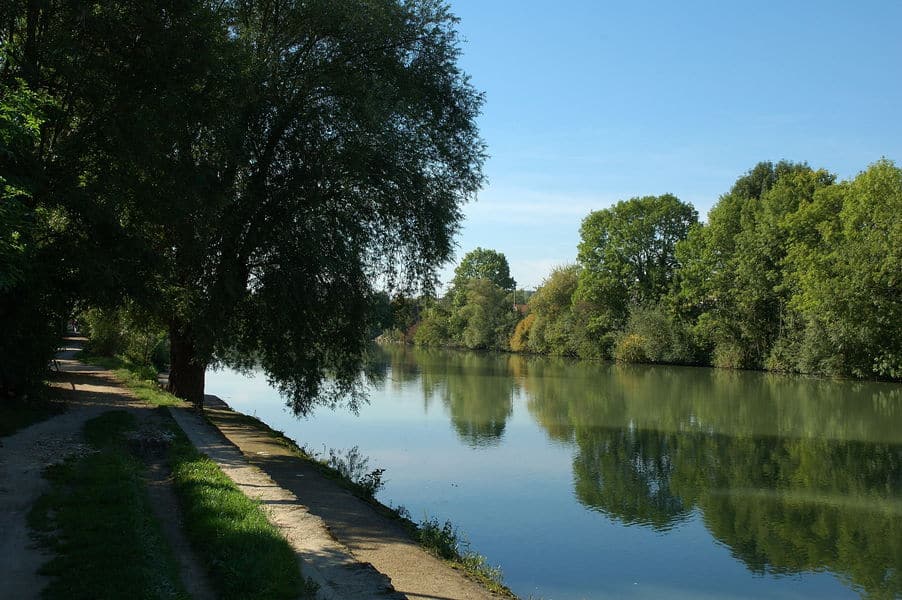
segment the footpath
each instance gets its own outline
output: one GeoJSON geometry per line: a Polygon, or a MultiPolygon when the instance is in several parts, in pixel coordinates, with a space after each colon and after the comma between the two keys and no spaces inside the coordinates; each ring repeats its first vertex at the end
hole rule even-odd
{"type": "MultiPolygon", "coordinates": [[[[223,403],[210,395],[203,418],[188,408],[168,408],[195,447],[215,461],[246,495],[260,500],[271,522],[278,527],[294,549],[304,576],[319,584],[317,595],[322,600],[400,598],[446,600],[490,599],[499,597],[418,547],[400,523],[383,515],[281,443],[267,430],[232,411],[223,403]]],[[[26,523],[27,511],[48,486],[40,474],[47,465],[84,450],[79,434],[86,421],[108,410],[124,409],[134,413],[140,422],[158,419],[151,407],[138,400],[108,371],[79,363],[73,358],[81,343],[71,340],[58,359],[61,373],[53,385],[60,388],[69,410],[2,439],[0,455],[0,579],[4,583],[0,596],[25,600],[38,597],[45,583],[37,572],[48,559],[32,541],[26,523]]],[[[204,600],[215,597],[197,560],[181,533],[177,505],[163,478],[149,481],[154,509],[177,556],[185,583],[192,597],[204,600]]]]}

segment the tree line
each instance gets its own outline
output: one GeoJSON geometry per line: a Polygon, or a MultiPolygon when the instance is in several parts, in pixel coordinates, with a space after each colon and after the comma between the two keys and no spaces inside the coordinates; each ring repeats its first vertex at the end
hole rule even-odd
{"type": "MultiPolygon", "coordinates": [[[[484,147],[475,124],[483,99],[460,68],[456,19],[443,1],[425,0],[272,2],[239,0],[56,2],[50,0],[9,0],[0,6],[0,396],[20,395],[40,384],[68,317],[87,308],[89,323],[145,329],[145,342],[161,332],[169,339],[170,391],[200,405],[206,368],[213,364],[260,365],[299,411],[354,390],[374,311],[377,281],[411,292],[434,285],[436,268],[449,258],[463,203],[473,198],[483,180],[484,147]]],[[[136,355],[149,353],[134,343],[136,355]]]]}
{"type": "Polygon", "coordinates": [[[438,299],[420,299],[414,316],[406,299],[395,299],[396,336],[424,346],[447,346],[611,359],[627,362],[691,364],[865,378],[902,378],[902,170],[883,158],[849,181],[837,181],[835,175],[799,162],[762,162],[740,177],[728,192],[720,197],[703,224],[694,208],[671,194],[633,198],[589,214],[582,222],[575,264],[555,268],[538,289],[521,305],[504,254],[479,248],[464,257],[446,294],[438,299]]]}

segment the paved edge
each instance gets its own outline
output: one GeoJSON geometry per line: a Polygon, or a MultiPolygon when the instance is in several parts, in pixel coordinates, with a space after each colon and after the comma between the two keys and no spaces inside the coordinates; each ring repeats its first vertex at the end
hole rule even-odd
{"type": "Polygon", "coordinates": [[[310,513],[294,494],[278,485],[260,469],[251,465],[238,448],[224,438],[220,432],[189,408],[169,407],[170,413],[197,449],[214,461],[244,494],[261,502],[270,521],[281,531],[295,551],[304,577],[313,580],[318,586],[317,597],[323,600],[364,600],[374,598],[402,599],[406,597],[395,592],[389,578],[375,569],[372,565],[358,561],[350,550],[334,538],[321,518],[310,513]]]}

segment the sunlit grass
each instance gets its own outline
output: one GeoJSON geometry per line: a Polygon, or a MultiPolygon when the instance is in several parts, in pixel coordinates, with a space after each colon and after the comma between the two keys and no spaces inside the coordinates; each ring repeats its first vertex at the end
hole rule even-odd
{"type": "Polygon", "coordinates": [[[170,454],[175,486],[183,508],[185,531],[194,546],[205,561],[213,577],[214,584],[221,599],[292,599],[300,597],[313,597],[315,591],[302,579],[294,551],[275,526],[267,521],[259,502],[246,497],[214,462],[197,451],[181,433],[177,432],[170,454]]]}

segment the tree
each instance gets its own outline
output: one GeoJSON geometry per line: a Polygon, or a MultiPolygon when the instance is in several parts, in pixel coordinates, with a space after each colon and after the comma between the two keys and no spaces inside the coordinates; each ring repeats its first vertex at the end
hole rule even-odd
{"type": "Polygon", "coordinates": [[[624,324],[630,305],[655,302],[667,292],[672,282],[677,265],[674,249],[677,242],[685,238],[691,227],[697,223],[697,213],[691,205],[682,202],[673,195],[666,194],[661,196],[648,196],[619,202],[610,208],[592,212],[583,221],[580,232],[581,240],[578,250],[578,262],[582,269],[575,298],[591,303],[594,312],[590,326],[598,334],[605,334],[624,324]]]}
{"type": "Polygon", "coordinates": [[[452,316],[451,323],[459,323],[460,329],[455,332],[459,345],[469,349],[507,349],[510,336],[517,320],[517,314],[514,309],[510,292],[507,292],[488,279],[474,278],[466,282],[463,304],[453,309],[457,314],[452,316]]]}
{"type": "Polygon", "coordinates": [[[798,351],[799,370],[862,377],[902,377],[902,282],[902,170],[886,159],[872,165],[852,181],[818,191],[811,203],[804,206],[793,216],[793,228],[807,235],[797,235],[787,257],[789,277],[795,293],[790,302],[793,309],[800,311],[805,323],[798,351]]]}
{"type": "Polygon", "coordinates": [[[575,355],[579,353],[579,340],[582,330],[573,313],[572,299],[578,285],[580,268],[574,264],[556,268],[552,271],[528,302],[532,322],[528,337],[529,348],[534,352],[561,355],[575,355]]]}
{"type": "Polygon", "coordinates": [[[516,284],[514,280],[510,275],[508,262],[504,254],[494,250],[478,247],[465,255],[455,270],[455,275],[451,283],[452,296],[455,291],[463,290],[469,280],[480,278],[487,280],[505,291],[514,291],[516,284]]]}
{"type": "Polygon", "coordinates": [[[66,313],[66,302],[69,296],[66,265],[55,256],[66,244],[66,223],[60,216],[38,205],[36,195],[42,186],[41,168],[37,156],[41,128],[49,107],[49,99],[31,90],[24,81],[16,80],[0,89],[0,332],[0,400],[8,395],[20,396],[38,386],[55,351],[66,313]]]}
{"type": "Polygon", "coordinates": [[[170,391],[201,405],[206,367],[217,360],[236,365],[257,360],[298,411],[305,411],[318,396],[325,402],[354,388],[374,291],[371,283],[380,277],[398,287],[432,283],[436,266],[449,257],[462,205],[482,183],[483,148],[474,121],[483,100],[456,65],[459,52],[453,17],[444,4],[430,1],[265,3],[236,0],[219,3],[122,1],[99,4],[87,11],[75,6],[42,5],[40,15],[24,14],[26,34],[42,19],[51,24],[39,41],[23,35],[15,53],[23,71],[38,71],[46,86],[67,93],[57,152],[79,183],[79,215],[96,207],[115,216],[117,239],[132,241],[130,268],[112,269],[131,297],[167,324],[171,341],[170,391]],[[327,373],[333,376],[335,396],[319,395],[327,373]],[[29,48],[37,44],[41,61],[28,60],[29,48]]]}

